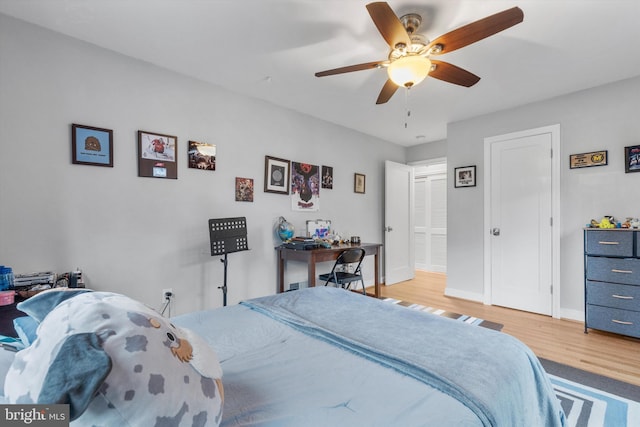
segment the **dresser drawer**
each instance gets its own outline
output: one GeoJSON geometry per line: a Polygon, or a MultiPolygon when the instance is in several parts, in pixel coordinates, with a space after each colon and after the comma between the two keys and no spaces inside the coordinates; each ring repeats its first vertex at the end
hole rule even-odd
{"type": "Polygon", "coordinates": [[[640,284],[640,259],[632,258],[612,258],[588,256],[586,260],[587,265],[586,270],[586,279],[591,280],[627,284],[640,284]]]}
{"type": "Polygon", "coordinates": [[[634,337],[640,338],[640,312],[622,310],[613,308],[587,305],[586,319],[588,328],[598,329],[634,337]]]}
{"type": "Polygon", "coordinates": [[[618,256],[629,257],[633,256],[634,243],[633,238],[635,233],[630,231],[615,231],[595,230],[593,231],[586,231],[585,244],[585,250],[588,255],[618,256]]]}
{"type": "Polygon", "coordinates": [[[611,283],[587,281],[586,288],[586,292],[587,304],[616,308],[635,311],[640,311],[640,286],[626,285],[611,283]]]}

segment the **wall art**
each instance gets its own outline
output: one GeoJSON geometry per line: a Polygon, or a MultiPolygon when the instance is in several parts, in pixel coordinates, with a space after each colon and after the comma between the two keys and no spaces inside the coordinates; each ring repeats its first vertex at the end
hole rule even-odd
{"type": "Polygon", "coordinates": [[[235,201],[253,202],[254,190],[254,180],[250,178],[235,177],[235,201]]]}
{"type": "Polygon", "coordinates": [[[635,146],[631,146],[625,147],[625,173],[636,172],[640,172],[640,144],[635,146]]]}
{"type": "Polygon", "coordinates": [[[290,161],[288,160],[277,158],[269,156],[265,156],[265,161],[264,192],[278,193],[283,194],[289,194],[290,166],[290,161]]]}
{"type": "Polygon", "coordinates": [[[216,167],[216,145],[202,142],[193,141],[189,141],[188,146],[188,167],[190,168],[215,171],[216,167]]]}
{"type": "Polygon", "coordinates": [[[333,167],[326,166],[322,166],[322,178],[321,187],[325,189],[333,189],[333,167]]]}
{"type": "Polygon", "coordinates": [[[364,174],[356,173],[354,175],[354,192],[363,194],[365,193],[366,177],[364,174]]]}
{"type": "Polygon", "coordinates": [[[471,166],[459,167],[454,169],[454,188],[465,187],[472,187],[476,186],[476,166],[475,165],[471,166]]]}
{"type": "Polygon", "coordinates": [[[320,169],[319,166],[305,163],[292,162],[291,183],[291,194],[292,210],[297,211],[315,211],[319,210],[320,169]]]}
{"type": "Polygon", "coordinates": [[[576,154],[570,155],[570,169],[598,166],[608,165],[608,152],[605,150],[595,152],[576,154]]]}
{"type": "Polygon", "coordinates": [[[177,179],[177,137],[158,133],[142,131],[138,131],[138,176],[145,177],[177,179]]]}
{"type": "Polygon", "coordinates": [[[72,164],[78,164],[100,166],[113,167],[113,130],[75,124],[72,124],[72,164]]]}

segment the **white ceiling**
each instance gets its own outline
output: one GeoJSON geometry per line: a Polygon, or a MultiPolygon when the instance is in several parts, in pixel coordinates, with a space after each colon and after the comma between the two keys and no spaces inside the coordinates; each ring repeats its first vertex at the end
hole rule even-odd
{"type": "Polygon", "coordinates": [[[386,77],[385,70],[370,70],[320,78],[314,76],[315,72],[343,66],[386,59],[389,49],[368,15],[364,0],[0,0],[0,12],[139,59],[248,95],[405,146],[445,139],[447,123],[472,117],[640,75],[640,0],[392,0],[388,2],[398,16],[411,12],[423,15],[423,24],[419,31],[431,40],[458,27],[517,5],[524,11],[524,22],[484,40],[438,58],[466,69],[483,78],[474,87],[465,88],[430,78],[407,92],[399,89],[388,104],[374,105],[386,77]]]}

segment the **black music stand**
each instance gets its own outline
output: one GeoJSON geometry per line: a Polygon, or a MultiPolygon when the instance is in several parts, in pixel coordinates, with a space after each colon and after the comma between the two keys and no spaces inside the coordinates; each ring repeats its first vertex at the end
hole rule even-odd
{"type": "Polygon", "coordinates": [[[224,265],[224,280],[223,285],[217,288],[223,290],[223,305],[227,306],[227,255],[230,253],[248,250],[246,222],[246,217],[237,217],[233,218],[209,219],[209,228],[211,251],[212,256],[224,255],[224,259],[221,259],[224,265]]]}

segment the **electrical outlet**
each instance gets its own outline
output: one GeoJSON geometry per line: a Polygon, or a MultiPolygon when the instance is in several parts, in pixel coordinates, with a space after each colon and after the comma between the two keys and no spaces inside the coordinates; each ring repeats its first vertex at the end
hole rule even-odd
{"type": "Polygon", "coordinates": [[[167,298],[171,301],[174,295],[173,290],[172,288],[166,288],[162,290],[162,302],[163,304],[167,302],[167,298]]]}

